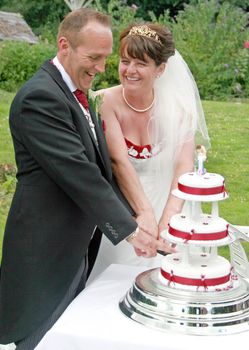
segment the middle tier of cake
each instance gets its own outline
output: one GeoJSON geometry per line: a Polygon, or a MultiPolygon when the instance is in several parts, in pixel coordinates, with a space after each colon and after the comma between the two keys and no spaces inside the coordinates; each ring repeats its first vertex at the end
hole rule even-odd
{"type": "Polygon", "coordinates": [[[169,227],[166,233],[161,234],[163,237],[172,242],[177,244],[182,243],[182,244],[207,245],[221,245],[229,243],[234,239],[229,234],[227,221],[219,217],[214,217],[208,214],[201,214],[194,217],[190,217],[189,215],[182,213],[173,216],[170,220],[169,227]]]}

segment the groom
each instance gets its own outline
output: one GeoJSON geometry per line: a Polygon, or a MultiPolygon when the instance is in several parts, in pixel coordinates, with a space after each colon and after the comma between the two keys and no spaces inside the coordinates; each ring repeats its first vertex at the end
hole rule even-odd
{"type": "Polygon", "coordinates": [[[0,286],[0,343],[16,342],[18,350],[34,349],[38,342],[59,317],[68,305],[84,287],[88,266],[88,258],[93,263],[99,241],[99,232],[103,232],[115,245],[126,238],[138,252],[142,250],[146,252],[148,257],[156,255],[156,249],[164,250],[164,246],[154,236],[138,227],[132,216],[130,208],[119,200],[112,187],[113,182],[110,164],[103,132],[99,126],[93,111],[89,110],[84,94],[91,86],[95,74],[104,71],[106,58],[112,51],[112,35],[108,16],[90,9],[81,9],[70,13],[59,26],[57,56],[51,61],[45,62],[35,75],[18,92],[12,104],[10,112],[10,125],[14,146],[17,165],[17,185],[7,222],[4,236],[0,286]]]}

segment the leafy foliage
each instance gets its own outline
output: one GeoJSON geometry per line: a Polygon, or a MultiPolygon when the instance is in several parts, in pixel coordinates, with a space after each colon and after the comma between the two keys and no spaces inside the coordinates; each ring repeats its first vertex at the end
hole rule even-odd
{"type": "MultiPolygon", "coordinates": [[[[249,9],[249,0],[229,0],[229,2],[230,4],[248,11],[249,9]]],[[[227,0],[224,0],[220,2],[222,2],[222,3],[226,1],[227,0]]]]}
{"type": "MultiPolygon", "coordinates": [[[[198,1],[196,5],[186,5],[185,10],[180,11],[174,22],[172,19],[170,24],[177,47],[189,65],[193,74],[197,81],[201,96],[206,99],[224,99],[232,96],[243,97],[248,96],[248,82],[249,50],[243,47],[243,43],[249,37],[248,24],[248,14],[226,2],[220,4],[214,0],[206,1],[198,1]]],[[[164,14],[159,17],[159,21],[168,25],[169,19],[168,14],[164,14]]]]}
{"type": "Polygon", "coordinates": [[[25,81],[29,79],[45,60],[54,56],[57,48],[47,44],[41,43],[35,45],[31,45],[27,43],[20,42],[4,41],[0,47],[0,54],[1,58],[0,69],[0,88],[9,91],[14,91],[22,85],[25,81]]]}
{"type": "Polygon", "coordinates": [[[34,0],[21,0],[17,1],[3,0],[0,3],[0,8],[7,11],[19,12],[24,18],[29,25],[33,30],[35,34],[40,36],[45,32],[51,38],[55,38],[57,33],[57,28],[59,23],[63,18],[70,10],[63,0],[42,0],[38,1],[34,0]]]}
{"type": "MultiPolygon", "coordinates": [[[[249,42],[248,14],[241,7],[247,8],[248,1],[243,2],[243,7],[240,0],[229,1],[203,0],[178,1],[162,0],[157,2],[143,1],[108,0],[110,1],[96,0],[92,4],[97,9],[112,16],[114,40],[113,56],[108,58],[105,73],[96,77],[93,88],[97,89],[114,85],[119,82],[117,69],[118,65],[118,49],[119,35],[123,28],[133,22],[140,22],[142,14],[141,10],[146,9],[146,19],[166,25],[172,30],[177,48],[186,60],[197,82],[202,98],[223,100],[233,97],[249,97],[249,48],[243,47],[245,41],[249,42]],[[177,15],[172,17],[172,8],[177,15]],[[134,7],[134,2],[138,7],[134,7]]],[[[8,0],[0,0],[0,8],[8,6],[20,11],[37,32],[40,32],[41,43],[32,47],[25,44],[13,44],[5,43],[0,49],[1,58],[0,63],[0,87],[10,91],[14,90],[33,74],[45,58],[51,57],[56,52],[55,43],[58,22],[69,10],[62,0],[56,0],[48,5],[48,0],[43,0],[38,3],[36,1],[22,0],[14,3],[8,0]],[[50,46],[45,44],[46,40],[54,44],[50,46]]]]}
{"type": "Polygon", "coordinates": [[[113,86],[119,84],[118,72],[118,68],[119,58],[117,54],[111,56],[107,59],[105,72],[96,76],[94,80],[93,89],[96,90],[109,87],[109,86],[113,86]]]}
{"type": "Polygon", "coordinates": [[[127,4],[131,5],[135,4],[138,8],[137,10],[138,16],[140,16],[147,20],[151,19],[149,14],[153,11],[154,15],[157,17],[161,14],[166,10],[170,13],[170,16],[174,16],[177,15],[178,11],[183,9],[185,3],[189,3],[189,1],[175,0],[159,0],[155,1],[147,0],[127,0],[127,4]]]}
{"type": "Polygon", "coordinates": [[[120,32],[131,23],[132,23],[138,20],[138,18],[136,13],[137,12],[132,9],[132,7],[125,5],[122,1],[118,0],[110,0],[107,5],[106,3],[103,7],[101,0],[95,0],[95,8],[98,10],[111,16],[112,22],[113,33],[114,41],[114,47],[113,51],[116,53],[118,49],[118,45],[119,37],[120,32]]]}

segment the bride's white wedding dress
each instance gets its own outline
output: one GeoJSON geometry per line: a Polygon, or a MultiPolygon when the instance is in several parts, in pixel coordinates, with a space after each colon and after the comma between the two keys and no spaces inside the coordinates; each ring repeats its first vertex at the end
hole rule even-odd
{"type": "MultiPolygon", "coordinates": [[[[126,140],[129,157],[139,177],[140,181],[147,196],[155,211],[157,220],[159,220],[163,209],[167,199],[171,182],[165,183],[162,189],[160,191],[155,184],[155,168],[152,163],[156,160],[157,157],[161,157],[162,155],[158,150],[157,146],[152,148],[150,145],[142,146],[137,146],[126,140]]],[[[89,278],[88,283],[103,271],[111,264],[120,264],[140,266],[145,266],[149,268],[159,267],[162,256],[158,253],[156,257],[150,258],[145,258],[136,256],[133,246],[126,241],[122,241],[115,247],[103,234],[100,247],[96,262],[89,278]]],[[[168,178],[172,178],[172,168],[169,164],[168,174],[168,178]]]]}

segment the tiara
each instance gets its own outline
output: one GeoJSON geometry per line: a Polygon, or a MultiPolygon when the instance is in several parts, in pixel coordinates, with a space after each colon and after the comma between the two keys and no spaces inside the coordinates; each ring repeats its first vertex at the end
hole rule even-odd
{"type": "Polygon", "coordinates": [[[162,43],[158,35],[155,30],[150,29],[147,25],[143,25],[139,26],[133,26],[129,32],[128,36],[129,35],[137,35],[146,37],[151,38],[162,44],[162,43]]]}

